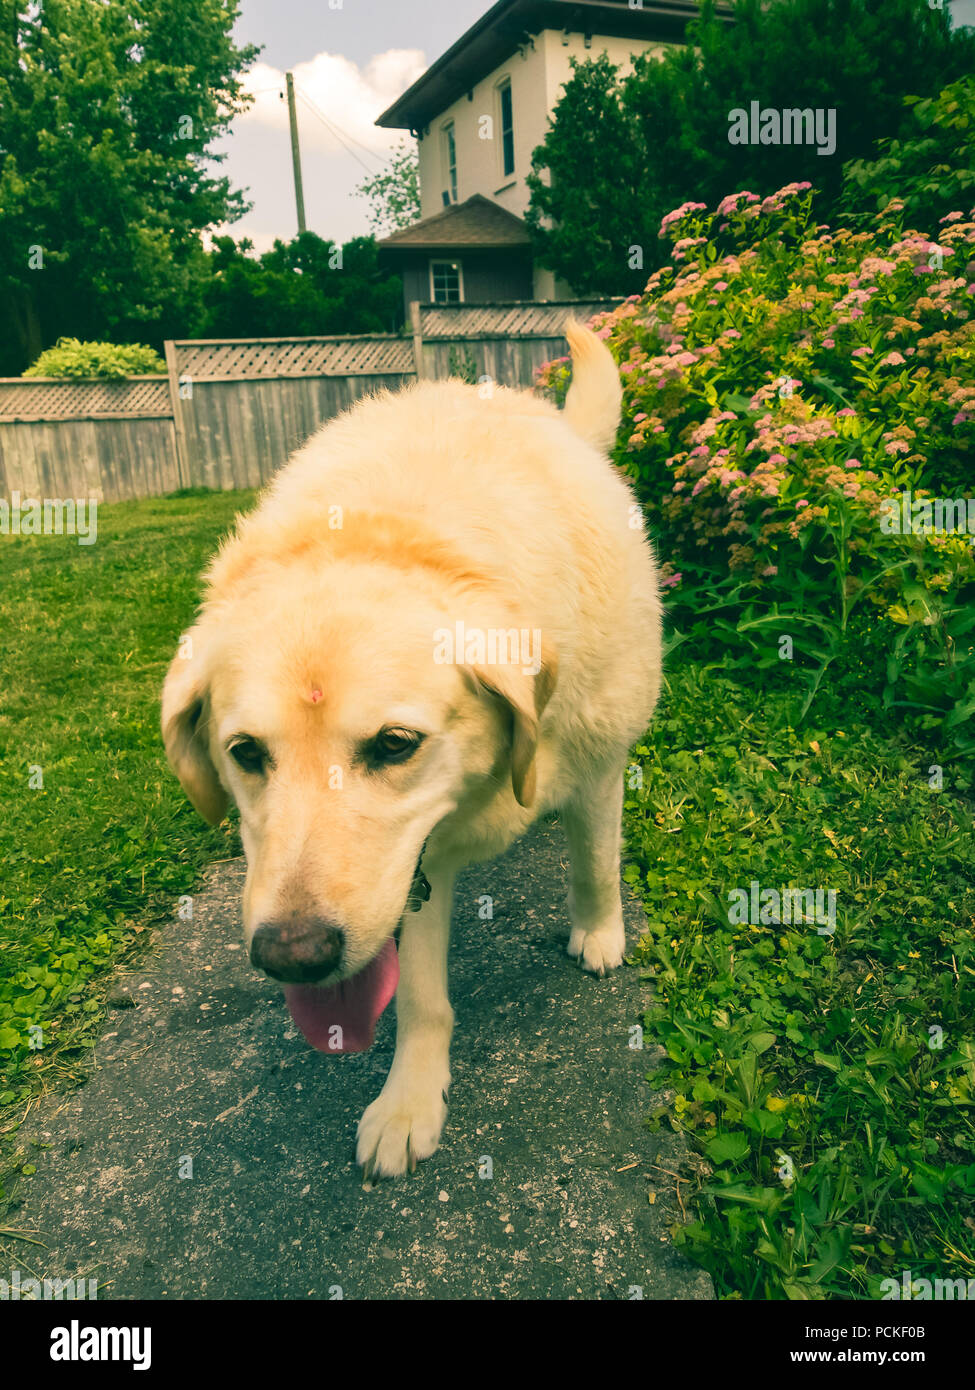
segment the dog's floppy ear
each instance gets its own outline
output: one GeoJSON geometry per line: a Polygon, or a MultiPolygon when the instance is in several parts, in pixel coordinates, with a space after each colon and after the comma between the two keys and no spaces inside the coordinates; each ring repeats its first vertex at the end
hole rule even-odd
{"type": "Polygon", "coordinates": [[[511,745],[511,775],[514,794],[519,804],[527,809],[534,803],[536,789],[535,753],[537,748],[539,720],[555,689],[557,678],[557,655],[547,644],[543,644],[541,665],[537,674],[526,673],[519,665],[474,665],[468,669],[478,685],[504,701],[510,711],[512,722],[511,745]]]}
{"type": "Polygon", "coordinates": [[[209,754],[208,741],[209,706],[207,673],[200,628],[198,624],[181,638],[178,651],[171,664],[163,687],[161,725],[167,758],[193,805],[207,821],[216,826],[223,818],[229,802],[209,754]]]}

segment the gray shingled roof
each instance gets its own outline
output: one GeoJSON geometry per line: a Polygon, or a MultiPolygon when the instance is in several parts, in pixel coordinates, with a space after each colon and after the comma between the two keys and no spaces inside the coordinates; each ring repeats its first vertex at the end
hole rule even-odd
{"type": "Polygon", "coordinates": [[[380,240],[378,244],[381,248],[404,249],[526,247],[530,246],[530,237],[523,221],[498,204],[480,194],[475,194],[462,203],[455,204],[404,229],[399,230],[380,240]]]}

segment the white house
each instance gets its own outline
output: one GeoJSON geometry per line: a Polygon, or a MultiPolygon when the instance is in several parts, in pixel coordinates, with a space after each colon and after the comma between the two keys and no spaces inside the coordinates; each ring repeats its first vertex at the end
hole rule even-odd
{"type": "Polygon", "coordinates": [[[526,180],[533,149],[542,142],[560,90],[571,75],[570,58],[585,60],[605,52],[613,63],[626,69],[634,55],[682,42],[687,21],[698,13],[696,0],[499,0],[376,121],[379,126],[408,130],[418,139],[421,194],[421,221],[380,241],[384,259],[403,276],[405,301],[461,302],[566,297],[572,290],[546,269],[533,265],[527,231],[521,219],[530,201],[526,180]]]}

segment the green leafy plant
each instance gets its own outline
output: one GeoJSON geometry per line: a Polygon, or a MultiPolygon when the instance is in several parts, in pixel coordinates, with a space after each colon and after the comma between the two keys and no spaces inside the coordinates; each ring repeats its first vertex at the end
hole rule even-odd
{"type": "Polygon", "coordinates": [[[470,349],[451,346],[448,359],[448,371],[450,376],[472,385],[477,383],[477,364],[474,356],[470,349]]]}
{"type": "MultiPolygon", "coordinates": [[[[701,202],[686,203],[663,218],[660,237],[671,244],[671,262],[652,275],[645,291],[594,322],[621,364],[625,421],[615,459],[633,479],[666,561],[664,583],[674,589],[677,620],[708,643],[725,641],[729,660],[772,665],[791,662],[810,676],[797,718],[805,717],[828,672],[838,680],[866,645],[876,658],[876,690],[891,714],[943,732],[959,753],[975,747],[970,716],[975,708],[975,547],[975,500],[964,497],[975,439],[975,219],[946,213],[936,237],[903,226],[903,203],[892,199],[862,232],[815,223],[810,186],[796,182],[763,199],[747,190],[727,196],[711,214],[701,202]]],[[[565,390],[569,367],[563,358],[542,370],[538,384],[557,400],[565,390]]]]}
{"type": "Polygon", "coordinates": [[[97,378],[118,379],[144,374],[166,373],[166,365],[161,356],[152,348],[136,344],[119,344],[92,342],[80,342],[77,338],[61,337],[55,346],[44,351],[24,372],[23,376],[97,378]]]}
{"type": "Polygon", "coordinates": [[[906,97],[905,104],[911,111],[910,127],[900,135],[879,140],[875,157],[850,161],[844,170],[844,186],[841,208],[845,220],[861,223],[865,218],[855,216],[883,210],[894,196],[904,204],[905,214],[915,225],[932,225],[952,209],[970,205],[975,187],[975,78],[970,73],[931,98],[906,97]]]}

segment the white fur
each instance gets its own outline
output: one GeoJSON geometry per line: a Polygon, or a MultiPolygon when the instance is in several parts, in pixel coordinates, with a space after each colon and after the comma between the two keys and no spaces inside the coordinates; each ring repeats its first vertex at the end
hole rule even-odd
{"type": "Polygon", "coordinates": [[[367,400],[321,429],[290,461],[214,563],[190,661],[175,659],[164,690],[163,723],[169,757],[194,802],[210,819],[221,816],[228,794],[239,802],[248,863],[245,917],[248,939],[259,922],[300,900],[344,923],[348,975],[371,958],[402,918],[396,1054],[385,1087],[359,1124],[358,1156],[368,1175],[397,1175],[436,1150],[444,1120],[453,1016],[447,993],[446,959],[453,880],[465,863],[498,855],[544,811],[561,810],[570,846],[570,954],[598,976],[620,965],[625,947],[619,887],[621,784],[628,749],[649,723],[660,685],[660,607],[653,557],[630,488],[604,455],[618,426],[620,394],[617,369],[603,343],[576,325],[569,328],[575,378],[563,413],[527,393],[441,382],[367,400]],[[541,632],[542,670],[465,662],[447,669],[431,662],[428,633],[456,623],[541,632]],[[428,737],[414,761],[379,775],[363,772],[354,751],[373,729],[405,717],[428,737]],[[241,775],[226,752],[227,739],[243,728],[275,753],[275,770],[263,783],[241,775]],[[416,858],[422,843],[433,895],[418,913],[402,913],[416,858]],[[345,768],[342,796],[327,785],[333,767],[345,768]]]}

